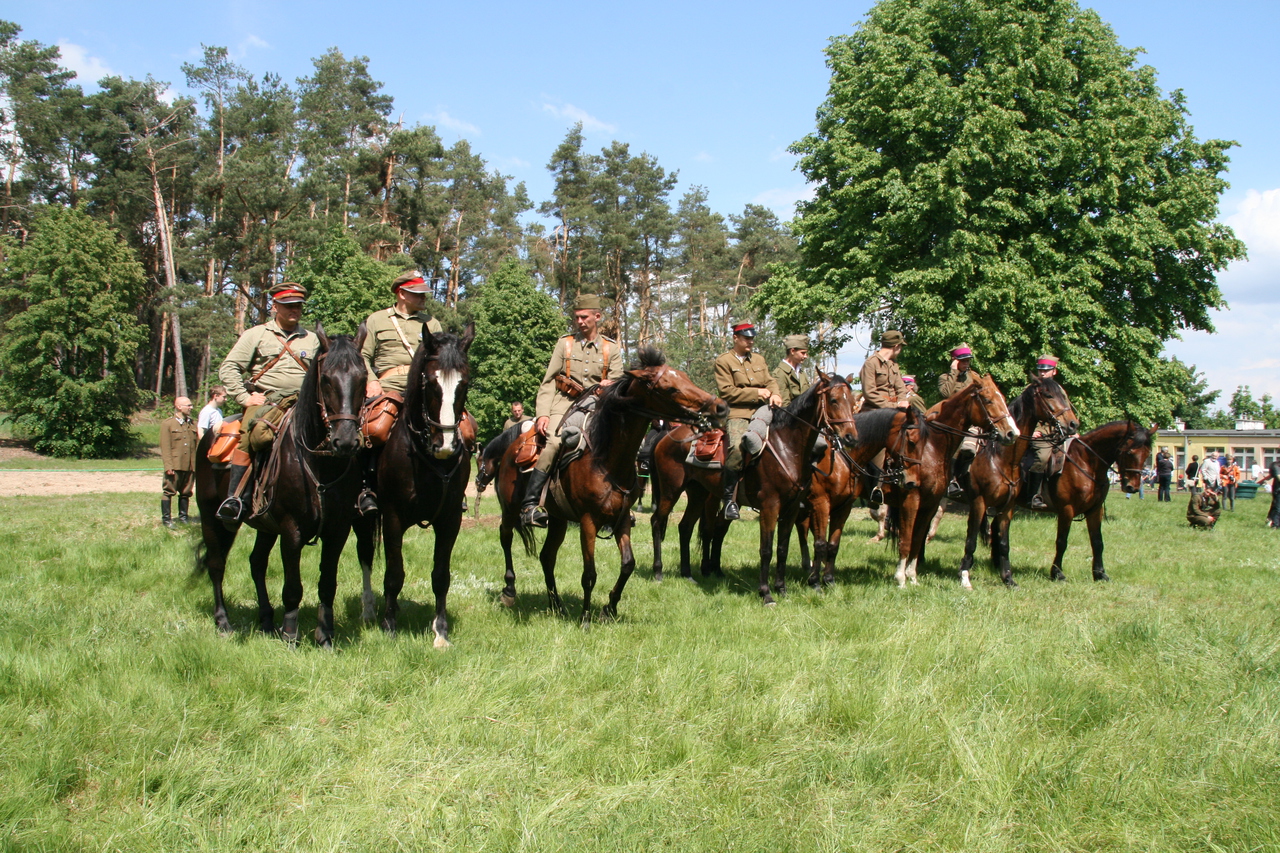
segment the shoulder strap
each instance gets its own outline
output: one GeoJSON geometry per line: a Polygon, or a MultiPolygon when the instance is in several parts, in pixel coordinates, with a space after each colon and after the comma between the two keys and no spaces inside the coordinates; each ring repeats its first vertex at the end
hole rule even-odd
{"type": "Polygon", "coordinates": [[[271,361],[270,361],[248,381],[251,383],[256,384],[258,380],[277,364],[285,354],[291,356],[296,363],[305,371],[308,369],[306,364],[293,352],[289,346],[287,339],[283,336],[273,332],[280,341],[282,348],[271,361]]]}
{"type": "Polygon", "coordinates": [[[601,382],[608,378],[609,360],[608,339],[602,335],[601,338],[601,345],[603,362],[601,382]]]}
{"type": "Polygon", "coordinates": [[[394,307],[387,309],[388,316],[392,323],[403,344],[411,356],[414,352],[414,348],[409,341],[407,336],[404,332],[396,316],[394,307]]]}
{"type": "Polygon", "coordinates": [[[566,379],[572,379],[570,371],[572,345],[574,338],[571,334],[563,338],[566,344],[564,359],[564,375],[566,379]]]}

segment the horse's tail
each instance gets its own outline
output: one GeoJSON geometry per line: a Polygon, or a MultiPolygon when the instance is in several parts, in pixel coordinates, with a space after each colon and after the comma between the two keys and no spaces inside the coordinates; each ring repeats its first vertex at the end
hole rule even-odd
{"type": "Polygon", "coordinates": [[[192,550],[194,561],[191,575],[193,580],[200,576],[206,575],[208,570],[205,558],[207,554],[207,547],[202,537],[195,542],[192,550]]]}
{"type": "Polygon", "coordinates": [[[533,557],[537,557],[537,543],[534,532],[535,528],[531,525],[518,524],[516,527],[525,550],[526,555],[533,557]]]}
{"type": "Polygon", "coordinates": [[[897,544],[899,537],[899,528],[900,510],[895,504],[886,504],[886,542],[893,545],[897,544]]]}

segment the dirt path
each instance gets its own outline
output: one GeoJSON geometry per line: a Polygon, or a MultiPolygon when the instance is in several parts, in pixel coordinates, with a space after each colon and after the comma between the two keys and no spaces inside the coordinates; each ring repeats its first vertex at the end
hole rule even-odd
{"type": "Polygon", "coordinates": [[[0,470],[0,497],[27,496],[52,496],[94,493],[146,492],[160,493],[162,476],[160,472],[51,472],[35,470],[0,470]]]}

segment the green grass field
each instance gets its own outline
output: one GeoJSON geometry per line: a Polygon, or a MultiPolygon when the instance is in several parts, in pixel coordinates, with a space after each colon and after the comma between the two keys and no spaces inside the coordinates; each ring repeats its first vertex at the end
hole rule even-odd
{"type": "MultiPolygon", "coordinates": [[[[359,623],[359,577],[352,547],[343,558],[336,653],[314,647],[316,550],[305,558],[304,642],[297,649],[250,631],[256,615],[243,536],[227,579],[235,636],[215,635],[207,580],[191,577],[191,539],[159,529],[154,494],[0,501],[0,786],[0,850],[291,850],[309,851],[418,850],[1079,851],[1280,850],[1280,532],[1264,529],[1265,500],[1244,501],[1209,534],[1184,527],[1185,497],[1169,505],[1111,495],[1105,531],[1112,584],[1091,583],[1086,530],[1075,526],[1063,585],[1047,582],[1054,526],[1048,517],[1015,520],[1012,554],[1021,589],[1007,592],[982,560],[971,593],[957,585],[963,520],[947,518],[918,588],[896,589],[891,552],[868,541],[870,521],[850,522],[836,589],[821,595],[803,586],[794,547],[790,594],[776,609],[762,609],[755,592],[756,524],[738,523],[726,548],[725,582],[650,581],[647,515],[640,516],[637,572],[623,597],[619,621],[581,628],[577,547],[563,551],[559,586],[576,618],[551,618],[535,561],[518,556],[520,598],[513,610],[500,606],[501,551],[488,524],[466,529],[455,554],[451,650],[431,648],[430,531],[409,536],[407,602],[395,639],[359,623]]],[[[616,550],[607,546],[598,595],[616,578],[616,550]]],[[[278,560],[269,579],[278,605],[278,560]]]]}

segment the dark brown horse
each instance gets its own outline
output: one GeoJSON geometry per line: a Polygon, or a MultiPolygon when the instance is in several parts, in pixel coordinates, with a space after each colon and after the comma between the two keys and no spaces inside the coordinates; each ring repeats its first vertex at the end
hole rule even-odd
{"type": "Polygon", "coordinates": [[[1118,468],[1123,492],[1137,493],[1155,438],[1155,427],[1145,428],[1131,420],[1112,422],[1082,435],[1069,444],[1061,472],[1049,480],[1048,503],[1058,519],[1055,557],[1049,573],[1052,580],[1066,580],[1061,567],[1073,518],[1085,516],[1093,552],[1092,572],[1094,581],[1110,581],[1103,564],[1103,543],[1101,525],[1105,500],[1110,488],[1108,471],[1113,465],[1118,468]]]}
{"type": "Polygon", "coordinates": [[[1052,377],[1034,377],[1031,383],[1008,407],[1018,429],[1018,438],[1011,444],[1002,445],[989,440],[982,441],[970,467],[965,497],[970,502],[964,555],[960,567],[960,582],[965,589],[972,588],[970,578],[979,531],[985,516],[992,514],[990,537],[992,567],[999,571],[1006,586],[1015,587],[1010,561],[1009,526],[1018,502],[1020,466],[1036,425],[1040,423],[1054,424],[1056,435],[1047,440],[1061,441],[1079,430],[1079,421],[1064,390],[1052,377]]]}
{"type": "Polygon", "coordinates": [[[917,583],[917,567],[922,564],[930,525],[943,498],[950,478],[951,460],[970,426],[990,432],[1001,443],[1013,443],[1020,431],[1013,421],[1003,395],[990,376],[979,376],[978,380],[932,407],[920,420],[916,429],[903,430],[897,442],[889,445],[885,468],[902,466],[900,480],[885,487],[885,499],[896,510],[899,557],[895,577],[900,587],[917,583]]]}
{"type": "MultiPolygon", "coordinates": [[[[583,622],[590,622],[592,592],[596,584],[595,545],[597,536],[611,531],[621,555],[620,575],[601,614],[605,618],[615,618],[620,597],[635,565],[630,538],[632,523],[631,508],[639,493],[635,456],[652,418],[702,425],[727,418],[728,404],[696,387],[683,372],[665,365],[663,354],[645,346],[639,351],[639,363],[599,393],[594,412],[581,437],[585,445],[582,455],[562,467],[558,465],[549,483],[547,508],[551,516],[540,558],[552,609],[562,616],[566,611],[557,590],[554,571],[559,550],[571,522],[579,523],[582,554],[583,622]]],[[[506,450],[498,470],[496,491],[503,509],[500,536],[505,558],[505,584],[502,594],[503,604],[512,605],[517,597],[511,548],[513,530],[518,528],[527,553],[534,554],[533,529],[519,525],[519,499],[527,475],[520,474],[514,460],[515,444],[506,450]]]]}
{"type": "MultiPolygon", "coordinates": [[[[461,337],[450,333],[424,334],[410,365],[403,409],[382,449],[377,466],[377,485],[385,561],[383,615],[379,623],[387,633],[396,633],[399,597],[404,585],[403,536],[414,525],[431,526],[435,534],[431,577],[436,609],[432,625],[435,648],[449,646],[446,606],[451,579],[451,556],[461,525],[466,485],[470,476],[472,449],[458,436],[470,383],[468,350],[474,338],[474,326],[469,323],[461,337]]],[[[371,616],[371,564],[361,560],[365,578],[366,617],[371,616]]],[[[360,542],[372,541],[377,531],[367,518],[356,525],[360,542]]]]}
{"type": "MultiPolygon", "coordinates": [[[[826,432],[831,446],[854,445],[857,435],[854,420],[854,395],[846,380],[819,372],[817,381],[788,406],[774,410],[770,434],[758,462],[745,470],[738,488],[739,502],[760,510],[760,571],[758,591],[765,605],[775,604],[770,588],[770,567],[776,540],[777,556],[774,591],[785,595],[785,572],[790,536],[803,496],[808,492],[812,473],[811,457],[819,432],[826,432]]],[[[655,579],[662,576],[661,546],[670,513],[681,492],[688,492],[688,507],[680,524],[681,576],[690,577],[689,541],[695,521],[702,521],[702,575],[721,574],[720,560],[723,541],[729,523],[719,514],[721,471],[688,465],[688,433],[675,429],[660,441],[654,451],[654,487],[657,498],[652,523],[655,579]]]]}
{"type": "MultiPolygon", "coordinates": [[[[266,587],[267,565],[272,548],[279,539],[284,576],[282,637],[293,643],[298,639],[298,614],[303,591],[300,575],[300,557],[303,547],[319,538],[322,544],[318,588],[319,601],[315,639],[323,647],[331,647],[334,630],[333,606],[339,558],[356,514],[356,497],[361,487],[361,468],[356,458],[361,445],[358,417],[364,397],[366,370],[359,353],[360,340],[341,335],[327,339],[319,328],[322,349],[310,367],[297,398],[269,452],[260,453],[254,513],[246,523],[258,531],[249,562],[257,593],[260,629],[267,634],[275,631],[274,612],[266,587]]],[[[227,557],[239,529],[227,530],[215,514],[226,493],[228,472],[214,469],[206,455],[215,433],[210,430],[201,440],[197,454],[196,495],[200,513],[203,539],[199,560],[213,583],[215,623],[223,634],[231,631],[222,589],[227,557]]]]}

